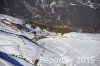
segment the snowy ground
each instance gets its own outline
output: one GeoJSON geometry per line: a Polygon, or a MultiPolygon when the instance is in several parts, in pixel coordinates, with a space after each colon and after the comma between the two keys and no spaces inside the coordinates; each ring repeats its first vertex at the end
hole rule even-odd
{"type": "MultiPolygon", "coordinates": [[[[63,58],[65,60],[69,59],[68,60],[74,59],[71,61],[73,62],[63,63],[62,64],[57,66],[61,66],[64,66],[62,65],[71,66],[99,66],[100,62],[99,62],[100,60],[100,41],[99,37],[100,39],[100,34],[88,34],[80,33],[76,33],[72,32],[74,33],[70,33],[63,35],[65,36],[60,37],[50,38],[43,39],[38,42],[40,45],[43,44],[44,44],[44,47],[51,51],[51,53],[47,51],[44,51],[44,53],[43,57],[50,58],[63,58]],[[84,61],[80,61],[80,59],[83,59],[84,57],[85,63],[84,61]],[[98,58],[99,60],[97,60],[98,58]]],[[[58,65],[54,64],[51,66],[56,66],[58,65]]],[[[46,66],[48,65],[43,64],[46,66]]]]}
{"type": "Polygon", "coordinates": [[[100,34],[96,34],[82,33],[73,32],[64,34],[63,36],[59,36],[55,35],[51,36],[52,34],[48,34],[51,33],[47,31],[43,31],[38,27],[35,29],[31,28],[31,26],[30,25],[26,26],[22,20],[15,18],[6,15],[0,14],[0,66],[100,66],[100,34]],[[35,35],[34,34],[34,30],[38,35],[39,36],[43,35],[44,36],[49,35],[47,38],[41,39],[35,42],[31,39],[33,39],[35,35]],[[11,24],[13,22],[14,24],[18,24],[22,26],[22,28],[26,28],[23,30],[18,29],[16,26],[15,26],[11,24]],[[29,32],[25,31],[25,29],[30,30],[29,32]],[[39,60],[37,64],[36,65],[36,60],[39,60]],[[3,19],[7,19],[3,21],[2,21],[3,19]]]}

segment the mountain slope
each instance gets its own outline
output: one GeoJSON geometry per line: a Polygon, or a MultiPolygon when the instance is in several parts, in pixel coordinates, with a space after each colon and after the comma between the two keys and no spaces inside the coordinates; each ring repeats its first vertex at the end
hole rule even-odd
{"type": "Polygon", "coordinates": [[[57,34],[50,32],[45,29],[43,30],[41,29],[37,26],[34,27],[36,28],[31,27],[31,25],[30,24],[26,24],[23,20],[12,17],[7,15],[1,14],[0,15],[0,64],[3,66],[100,66],[100,34],[96,34],[84,33],[73,32],[67,33],[62,36],[60,36],[57,34]],[[81,60],[81,61],[78,62],[78,60],[81,60]],[[83,58],[84,61],[82,61],[83,58]],[[41,37],[42,35],[42,39],[41,37]],[[65,61],[67,62],[64,62],[65,61]]]}
{"type": "MultiPolygon", "coordinates": [[[[38,51],[39,53],[40,49],[45,49],[36,43],[36,42],[41,36],[45,36],[44,37],[49,34],[49,32],[45,30],[45,31],[36,26],[34,27],[36,28],[32,28],[31,25],[27,24],[26,24],[21,20],[7,15],[1,14],[0,15],[0,51],[6,53],[16,60],[22,64],[22,66],[24,65],[25,66],[31,66],[33,65],[35,60],[36,60],[38,56],[38,51]]],[[[6,63],[7,59],[3,60],[4,58],[2,60],[2,52],[0,55],[1,55],[0,58],[1,58],[0,62],[3,62],[4,61],[4,62],[4,66],[5,65],[9,66],[7,65],[11,66],[12,66],[11,64],[13,64],[13,62],[10,62],[10,64],[8,62],[8,65],[7,64],[7,62],[6,63]]],[[[17,66],[16,64],[15,66],[17,66]]]]}
{"type": "Polygon", "coordinates": [[[100,17],[100,1],[98,0],[16,0],[18,1],[14,0],[9,0],[11,1],[5,0],[1,0],[2,4],[1,2],[0,13],[2,13],[14,16],[20,18],[22,18],[26,20],[30,20],[34,22],[45,24],[51,26],[58,26],[58,27],[60,26],[71,27],[83,30],[83,32],[100,32],[99,29],[100,31],[100,19],[99,21],[100,17]]]}

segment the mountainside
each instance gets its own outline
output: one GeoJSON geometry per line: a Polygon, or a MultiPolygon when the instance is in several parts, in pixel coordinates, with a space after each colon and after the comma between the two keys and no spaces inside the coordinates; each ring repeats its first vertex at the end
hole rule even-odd
{"type": "Polygon", "coordinates": [[[0,66],[34,66],[35,61],[39,56],[38,57],[38,52],[42,50],[40,49],[46,49],[44,48],[40,45],[37,44],[36,41],[41,39],[43,38],[47,38],[45,37],[50,35],[48,34],[52,34],[50,32],[44,29],[40,29],[38,26],[34,25],[34,29],[30,24],[25,23],[23,20],[15,18],[14,17],[2,14],[0,14],[0,64],[1,64],[0,66]]]}
{"type": "Polygon", "coordinates": [[[34,22],[39,23],[45,24],[51,26],[60,27],[64,26],[62,27],[69,27],[78,29],[83,31],[84,32],[100,32],[100,19],[99,21],[100,17],[100,1],[98,0],[8,0],[10,1],[6,0],[0,0],[2,2],[0,2],[1,4],[0,9],[0,13],[2,13],[14,16],[18,18],[21,18],[25,20],[29,20],[34,22]]]}
{"type": "Polygon", "coordinates": [[[33,24],[33,25],[28,23],[23,20],[6,15],[2,14],[0,14],[0,66],[100,66],[100,34],[97,33],[93,34],[87,33],[83,33],[73,32],[67,33],[62,36],[52,32],[50,32],[47,30],[46,29],[42,29],[38,26],[34,24],[33,24]],[[32,26],[34,25],[34,27],[32,26]]]}

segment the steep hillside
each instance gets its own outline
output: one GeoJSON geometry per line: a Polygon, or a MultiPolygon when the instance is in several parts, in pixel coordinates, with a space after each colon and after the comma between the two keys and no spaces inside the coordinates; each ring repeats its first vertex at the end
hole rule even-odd
{"type": "Polygon", "coordinates": [[[0,10],[1,8],[0,13],[2,13],[14,16],[18,18],[21,18],[26,20],[30,20],[34,22],[39,23],[45,24],[51,26],[58,26],[62,27],[63,26],[79,29],[83,31],[84,32],[100,32],[100,19],[99,21],[100,17],[100,1],[98,0],[16,0],[18,1],[14,0],[0,0],[1,1],[0,4],[1,2],[0,10]]]}
{"type": "Polygon", "coordinates": [[[10,66],[24,66],[22,65],[27,66],[27,65],[29,66],[33,66],[38,56],[38,51],[39,53],[40,49],[44,49],[44,48],[36,43],[37,40],[44,38],[48,35],[49,35],[50,31],[49,33],[48,31],[44,29],[40,29],[39,27],[34,25],[34,28],[30,26],[32,25],[30,25],[25,23],[23,20],[15,18],[14,17],[2,14],[0,14],[0,63],[5,66],[5,65],[10,66]]]}

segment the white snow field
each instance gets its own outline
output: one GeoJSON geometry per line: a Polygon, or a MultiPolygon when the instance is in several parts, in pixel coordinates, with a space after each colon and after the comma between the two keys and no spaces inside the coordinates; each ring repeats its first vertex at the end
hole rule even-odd
{"type": "Polygon", "coordinates": [[[62,36],[58,36],[50,34],[52,32],[46,31],[48,30],[43,31],[38,27],[34,28],[36,29],[31,28],[31,25],[27,25],[21,20],[7,15],[1,14],[0,15],[0,66],[100,66],[100,34],[96,34],[82,33],[75,32],[67,33],[62,36]],[[47,36],[49,34],[50,35],[46,38],[40,39],[36,41],[33,41],[34,35],[35,37],[34,33],[35,31],[38,36],[44,35],[42,36],[47,36]],[[23,27],[20,28],[25,28],[22,30],[18,29],[15,25],[17,24],[23,27]],[[29,30],[31,31],[25,31],[25,29],[29,30]],[[37,59],[39,61],[36,63],[37,59]],[[12,23],[16,24],[14,25],[12,23]]]}

